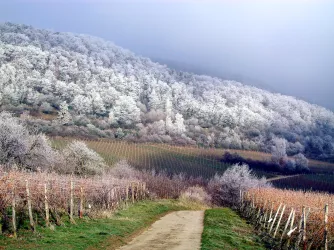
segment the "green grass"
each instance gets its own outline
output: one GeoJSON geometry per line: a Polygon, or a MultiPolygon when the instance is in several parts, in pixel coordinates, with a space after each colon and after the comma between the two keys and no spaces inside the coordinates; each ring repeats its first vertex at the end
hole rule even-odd
{"type": "Polygon", "coordinates": [[[204,230],[202,236],[202,250],[212,250],[225,249],[223,250],[236,249],[255,249],[253,250],[265,249],[264,245],[262,244],[253,231],[252,227],[246,223],[246,221],[242,219],[232,210],[228,208],[219,208],[215,209],[206,210],[204,220],[204,230]]]}
{"type": "Polygon", "coordinates": [[[0,236],[0,249],[33,249],[96,249],[112,249],[125,244],[134,235],[150,225],[161,216],[170,211],[189,209],[177,201],[166,200],[160,201],[145,201],[137,203],[126,209],[117,212],[109,218],[99,219],[76,219],[76,226],[65,221],[64,226],[56,226],[54,231],[48,228],[42,227],[38,227],[36,233],[32,233],[31,231],[22,229],[18,232],[18,238],[14,239],[7,236],[0,236]]]}

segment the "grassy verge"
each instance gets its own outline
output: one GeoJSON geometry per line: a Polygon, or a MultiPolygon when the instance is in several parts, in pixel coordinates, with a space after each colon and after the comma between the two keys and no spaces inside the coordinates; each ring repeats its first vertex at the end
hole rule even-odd
{"type": "Polygon", "coordinates": [[[251,227],[232,210],[228,208],[220,208],[218,209],[211,209],[205,211],[204,223],[204,230],[202,236],[202,250],[209,250],[222,249],[226,250],[233,249],[252,249],[256,250],[261,249],[265,249],[264,245],[260,241],[256,236],[251,227]]]}
{"type": "Polygon", "coordinates": [[[163,200],[161,201],[145,201],[137,203],[126,209],[117,212],[109,218],[101,219],[77,219],[75,226],[66,221],[63,226],[57,227],[53,231],[48,228],[39,227],[36,233],[23,229],[19,231],[17,240],[6,236],[0,236],[0,249],[77,249],[114,249],[126,243],[133,237],[149,226],[157,219],[168,212],[185,209],[190,209],[179,202],[170,200],[163,200]]]}

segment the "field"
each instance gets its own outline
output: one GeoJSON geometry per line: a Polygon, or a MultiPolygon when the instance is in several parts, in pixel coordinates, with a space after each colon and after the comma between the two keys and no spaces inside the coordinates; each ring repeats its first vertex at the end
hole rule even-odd
{"type": "MultiPolygon", "coordinates": [[[[248,158],[255,160],[265,161],[270,159],[270,155],[262,152],[238,150],[229,150],[213,148],[205,148],[185,146],[178,146],[166,144],[150,143],[136,143],[114,140],[83,140],[88,146],[96,151],[105,159],[106,163],[110,166],[123,159],[125,159],[133,166],[139,169],[151,170],[154,169],[159,171],[163,170],[170,174],[186,173],[188,176],[210,178],[217,173],[222,174],[229,166],[229,164],[222,163],[221,160],[225,152],[237,153],[244,158],[248,158]]],[[[334,172],[334,164],[320,161],[310,160],[310,167],[311,171],[317,174],[334,172]]],[[[75,138],[52,137],[52,142],[55,148],[62,148],[75,138]]],[[[291,186],[288,179],[281,181],[277,180],[273,183],[278,187],[291,188],[310,189],[309,182],[305,182],[304,187],[291,186]]],[[[253,169],[253,173],[260,177],[264,176],[268,178],[279,177],[280,173],[274,172],[269,169],[265,171],[257,169],[253,169]]],[[[328,189],[324,188],[324,184],[320,183],[318,177],[318,181],[313,181],[312,186],[319,184],[321,191],[331,191],[328,189]]]]}
{"type": "MultiPolygon", "coordinates": [[[[86,144],[100,154],[105,160],[108,165],[110,166],[125,158],[129,163],[131,165],[139,169],[151,170],[154,169],[159,171],[163,170],[170,174],[175,174],[184,173],[190,176],[209,178],[215,175],[215,173],[223,173],[229,165],[223,163],[219,161],[219,157],[212,153],[210,149],[201,149],[186,147],[179,147],[161,144],[137,143],[133,143],[121,141],[91,140],[85,140],[86,144]]],[[[64,139],[54,138],[53,143],[54,147],[61,148],[73,139],[68,138],[64,139]]]]}
{"type": "Polygon", "coordinates": [[[334,194],[334,174],[308,174],[306,175],[299,175],[287,178],[282,178],[274,180],[271,181],[275,187],[280,188],[309,191],[327,192],[332,193],[334,194]]]}
{"type": "Polygon", "coordinates": [[[280,245],[283,239],[290,244],[302,241],[304,246],[314,249],[319,249],[324,246],[325,236],[327,239],[329,249],[333,249],[334,245],[334,195],[323,193],[296,191],[268,188],[261,189],[252,189],[244,195],[244,208],[245,214],[259,226],[261,226],[262,231],[268,236],[274,237],[274,232],[277,230],[276,239],[282,239],[280,245]],[[290,236],[287,234],[290,230],[292,234],[290,236]],[[254,211],[252,216],[251,210],[254,211]]]}

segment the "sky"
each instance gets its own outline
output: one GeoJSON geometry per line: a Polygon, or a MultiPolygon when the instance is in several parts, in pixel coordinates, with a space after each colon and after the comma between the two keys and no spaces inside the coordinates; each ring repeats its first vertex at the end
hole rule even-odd
{"type": "Polygon", "coordinates": [[[221,77],[225,79],[237,80],[247,84],[258,86],[279,93],[291,95],[334,110],[334,1],[318,0],[203,0],[95,0],[0,0],[0,22],[24,23],[39,28],[88,34],[101,37],[138,54],[166,64],[174,68],[221,77]]]}

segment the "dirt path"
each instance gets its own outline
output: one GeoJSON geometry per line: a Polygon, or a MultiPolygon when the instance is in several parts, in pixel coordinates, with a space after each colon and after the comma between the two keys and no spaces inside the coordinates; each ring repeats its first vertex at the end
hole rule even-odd
{"type": "Polygon", "coordinates": [[[290,178],[300,176],[300,174],[295,175],[283,176],[279,176],[267,179],[267,181],[273,181],[277,180],[290,178]]]}
{"type": "Polygon", "coordinates": [[[172,250],[193,250],[200,249],[201,241],[201,236],[203,229],[203,225],[204,211],[179,211],[168,214],[157,221],[146,231],[133,240],[127,245],[120,248],[119,250],[140,250],[138,249],[153,250],[165,249],[172,250]]]}

